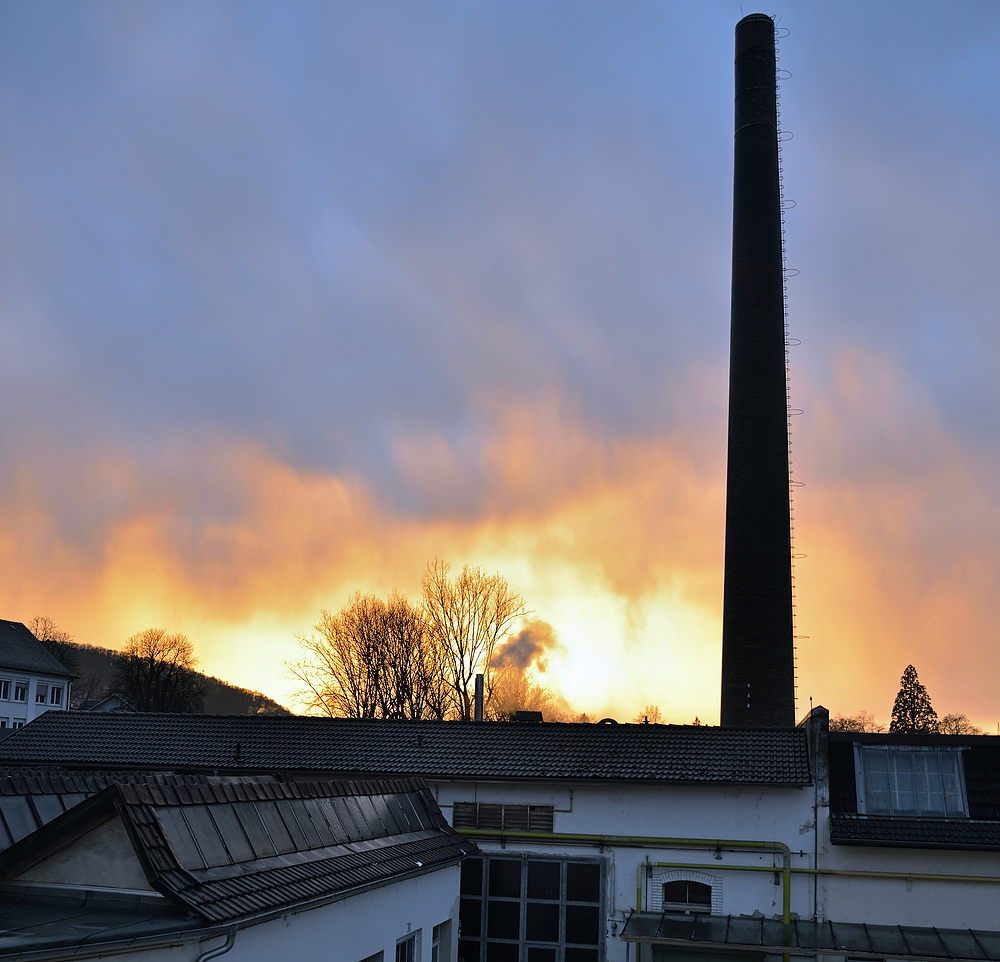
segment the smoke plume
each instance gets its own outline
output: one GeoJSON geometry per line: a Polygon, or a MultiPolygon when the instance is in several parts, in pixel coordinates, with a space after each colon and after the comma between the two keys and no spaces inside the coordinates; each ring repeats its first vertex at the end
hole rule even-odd
{"type": "Polygon", "coordinates": [[[491,661],[492,667],[499,669],[513,667],[523,671],[532,665],[541,673],[547,669],[547,653],[561,646],[550,623],[536,618],[526,625],[524,629],[516,635],[510,635],[497,649],[491,661]]]}

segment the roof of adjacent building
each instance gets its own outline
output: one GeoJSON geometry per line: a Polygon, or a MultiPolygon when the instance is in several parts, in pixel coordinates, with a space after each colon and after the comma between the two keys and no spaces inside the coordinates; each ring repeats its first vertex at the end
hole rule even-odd
{"type": "Polygon", "coordinates": [[[70,671],[38,641],[28,628],[22,623],[4,620],[0,620],[0,670],[31,672],[65,678],[74,678],[74,674],[70,671]]]}
{"type": "Polygon", "coordinates": [[[1000,932],[994,931],[805,920],[792,920],[786,930],[780,919],[707,915],[678,916],[668,914],[632,913],[621,933],[622,940],[668,946],[681,951],[696,948],[718,951],[722,948],[771,954],[846,955],[850,958],[865,958],[880,962],[887,957],[896,959],[971,960],[978,962],[1000,962],[1000,932]]]}
{"type": "Polygon", "coordinates": [[[102,769],[125,768],[154,770],[419,775],[435,778],[546,779],[583,779],[799,785],[810,783],[810,770],[805,732],[801,729],[728,729],[706,726],[493,723],[340,719],[293,716],[229,716],[60,712],[44,714],[0,743],[0,764],[102,769]]]}
{"type": "Polygon", "coordinates": [[[6,902],[17,889],[19,874],[65,846],[66,841],[116,815],[121,819],[151,886],[175,904],[212,924],[264,916],[309,903],[321,903],[359,890],[426,873],[456,863],[477,849],[474,843],[457,835],[447,824],[426,785],[421,779],[348,780],[284,783],[266,779],[217,779],[196,785],[191,779],[162,776],[108,786],[0,853],[0,877],[6,902]]]}

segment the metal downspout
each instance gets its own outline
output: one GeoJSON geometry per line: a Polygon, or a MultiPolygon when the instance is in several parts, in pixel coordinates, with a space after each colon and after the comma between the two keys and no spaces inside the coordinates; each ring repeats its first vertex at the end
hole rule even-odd
{"type": "Polygon", "coordinates": [[[228,931],[226,936],[226,940],[224,944],[213,949],[207,951],[198,956],[196,962],[208,962],[229,952],[234,946],[237,928],[234,924],[228,931]]]}

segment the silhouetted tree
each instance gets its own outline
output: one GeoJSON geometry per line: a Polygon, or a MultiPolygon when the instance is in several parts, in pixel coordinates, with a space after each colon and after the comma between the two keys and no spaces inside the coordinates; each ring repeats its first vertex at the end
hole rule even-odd
{"type": "Polygon", "coordinates": [[[829,727],[831,731],[860,732],[882,733],[886,730],[884,724],[877,722],[873,714],[866,710],[862,710],[851,716],[836,715],[830,719],[829,727]]]}
{"type": "Polygon", "coordinates": [[[491,695],[486,707],[486,717],[491,720],[508,721],[519,711],[540,711],[546,720],[556,720],[559,713],[555,708],[554,697],[551,691],[539,684],[532,669],[526,669],[510,664],[495,670],[491,695]]]}
{"type": "Polygon", "coordinates": [[[72,635],[57,626],[54,620],[47,616],[36,615],[27,624],[28,629],[43,645],[67,670],[75,674],[79,674],[79,661],[76,645],[73,641],[72,635]]]}
{"type": "Polygon", "coordinates": [[[429,632],[422,613],[395,590],[386,602],[371,594],[356,593],[336,615],[324,610],[315,630],[319,635],[298,637],[305,656],[286,667],[304,686],[298,697],[309,710],[335,717],[375,718],[444,718],[447,710],[447,687],[443,679],[442,660],[434,639],[429,632]]]}
{"type": "Polygon", "coordinates": [[[180,712],[189,713],[201,710],[205,687],[205,678],[193,670],[196,660],[192,644],[184,634],[168,634],[164,629],[153,628],[140,632],[130,637],[121,652],[117,655],[110,685],[111,690],[120,694],[138,711],[180,712]]]}
{"type": "Polygon", "coordinates": [[[663,717],[660,708],[656,704],[644,706],[633,720],[633,723],[642,724],[659,724],[663,723],[663,717]]]}
{"type": "Polygon", "coordinates": [[[901,678],[901,686],[893,705],[889,732],[933,732],[938,730],[938,719],[926,689],[919,681],[916,670],[913,665],[908,665],[901,678]]]}
{"type": "Polygon", "coordinates": [[[972,734],[984,734],[983,729],[971,723],[965,714],[954,713],[943,716],[940,721],[938,727],[938,731],[945,734],[967,735],[972,734]]]}
{"type": "Polygon", "coordinates": [[[466,565],[458,576],[452,580],[448,563],[436,558],[427,565],[423,575],[423,608],[429,631],[437,642],[439,655],[443,660],[453,713],[461,719],[472,719],[474,707],[474,681],[476,673],[484,673],[486,703],[491,699],[496,670],[492,663],[495,649],[517,620],[529,612],[523,597],[512,590],[506,580],[498,572],[490,574],[480,568],[466,565]]]}

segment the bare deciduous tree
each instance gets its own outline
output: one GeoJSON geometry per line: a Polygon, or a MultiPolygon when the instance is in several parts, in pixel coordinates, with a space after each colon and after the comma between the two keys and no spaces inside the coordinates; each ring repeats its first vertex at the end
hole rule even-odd
{"type": "Polygon", "coordinates": [[[633,723],[642,724],[659,724],[663,723],[663,717],[659,705],[645,705],[633,720],[633,723]]]}
{"type": "Polygon", "coordinates": [[[474,678],[477,673],[484,673],[487,702],[491,698],[495,669],[490,665],[495,649],[517,620],[528,613],[523,597],[512,590],[506,580],[498,572],[490,574],[478,567],[466,565],[458,576],[451,579],[449,563],[437,558],[427,564],[422,578],[424,613],[431,633],[438,642],[440,652],[445,660],[446,675],[454,712],[461,719],[471,719],[474,707],[474,678]]]}
{"type": "Polygon", "coordinates": [[[287,665],[289,672],[304,685],[298,696],[308,710],[336,717],[401,718],[444,717],[445,708],[439,658],[420,611],[395,590],[386,602],[358,591],[336,615],[324,610],[320,622],[314,627],[318,635],[298,637],[305,657],[287,665]]]}
{"type": "Polygon", "coordinates": [[[132,635],[117,657],[110,686],[111,690],[120,694],[139,711],[192,712],[200,710],[204,692],[204,679],[193,670],[196,660],[192,644],[186,636],[181,634],[169,634],[163,629],[153,628],[132,635]]]}
{"type": "Polygon", "coordinates": [[[984,734],[984,730],[973,724],[964,713],[952,713],[944,716],[939,722],[938,731],[945,734],[967,735],[972,734],[984,734]]]}
{"type": "Polygon", "coordinates": [[[508,721],[519,711],[541,711],[545,720],[555,720],[554,699],[553,693],[538,683],[531,669],[524,669],[514,665],[508,665],[495,671],[491,695],[486,707],[486,715],[489,720],[508,721]]]}
{"type": "Polygon", "coordinates": [[[79,660],[76,645],[71,634],[57,626],[52,617],[36,615],[26,625],[31,632],[45,647],[69,671],[79,675],[79,660]]]}
{"type": "Polygon", "coordinates": [[[829,727],[831,731],[883,733],[886,731],[885,725],[877,721],[872,713],[866,710],[862,710],[851,716],[836,715],[831,718],[829,727]]]}

